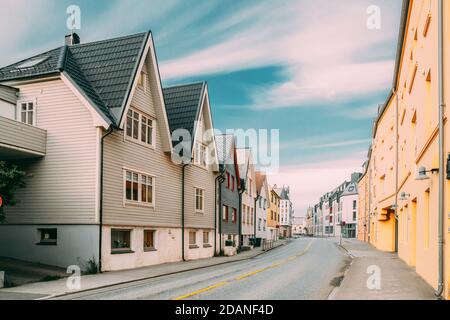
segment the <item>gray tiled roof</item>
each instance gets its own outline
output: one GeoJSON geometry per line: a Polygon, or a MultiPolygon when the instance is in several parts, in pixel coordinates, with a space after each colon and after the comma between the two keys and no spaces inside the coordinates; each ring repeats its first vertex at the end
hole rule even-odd
{"type": "Polygon", "coordinates": [[[83,44],[60,47],[21,61],[0,69],[0,82],[36,77],[65,71],[88,99],[92,101],[101,112],[115,124],[119,125],[128,96],[142,55],[150,32],[146,32],[127,36],[83,44]],[[23,63],[47,56],[46,60],[34,66],[26,68],[17,68],[23,63]]]}
{"type": "MultiPolygon", "coordinates": [[[[201,101],[206,84],[204,81],[199,83],[189,84],[163,88],[163,92],[168,120],[171,134],[178,129],[184,129],[188,130],[193,140],[194,134],[194,126],[198,116],[201,105],[201,101]]],[[[175,145],[179,142],[172,142],[175,145]]]]}

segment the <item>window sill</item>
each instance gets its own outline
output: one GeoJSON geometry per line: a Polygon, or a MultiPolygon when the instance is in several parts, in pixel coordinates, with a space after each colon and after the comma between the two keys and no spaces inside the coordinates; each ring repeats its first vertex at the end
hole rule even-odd
{"type": "Polygon", "coordinates": [[[197,249],[200,247],[197,245],[189,245],[189,249],[197,249]]]}
{"type": "Polygon", "coordinates": [[[209,244],[205,244],[204,243],[203,248],[210,248],[213,246],[209,244]]]}
{"type": "Polygon", "coordinates": [[[210,170],[208,168],[208,166],[204,166],[199,164],[193,163],[193,166],[206,171],[210,170]]]}
{"type": "Polygon", "coordinates": [[[57,242],[40,242],[36,243],[36,245],[45,246],[57,246],[57,242]]]}
{"type": "Polygon", "coordinates": [[[150,208],[155,209],[155,205],[153,204],[137,202],[134,202],[127,200],[124,203],[124,207],[130,206],[131,207],[139,207],[150,208]]]}
{"type": "Polygon", "coordinates": [[[111,254],[115,255],[118,254],[127,254],[134,253],[134,251],[132,250],[118,250],[116,251],[111,251],[111,254]]]}
{"type": "Polygon", "coordinates": [[[155,248],[144,248],[144,252],[154,252],[159,251],[155,248]]]}

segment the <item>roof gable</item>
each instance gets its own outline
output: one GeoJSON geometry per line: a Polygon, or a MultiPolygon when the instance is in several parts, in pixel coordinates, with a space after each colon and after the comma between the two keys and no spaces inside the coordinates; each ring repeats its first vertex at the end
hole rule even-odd
{"type": "MultiPolygon", "coordinates": [[[[200,83],[188,84],[163,88],[164,100],[171,134],[178,129],[183,129],[187,130],[192,138],[191,144],[193,142],[193,138],[195,135],[195,124],[198,119],[203,99],[203,95],[206,85],[205,81],[200,83]]],[[[173,141],[173,146],[177,145],[180,141],[173,141]]]]}
{"type": "Polygon", "coordinates": [[[32,78],[37,78],[51,74],[64,72],[95,108],[99,112],[117,126],[120,126],[120,121],[123,115],[135,77],[147,43],[150,38],[150,32],[146,32],[128,36],[82,44],[61,47],[42,53],[0,69],[0,82],[16,81],[26,80],[32,78]],[[30,65],[33,60],[45,58],[42,62],[25,68],[21,67],[24,63],[30,65]]]}

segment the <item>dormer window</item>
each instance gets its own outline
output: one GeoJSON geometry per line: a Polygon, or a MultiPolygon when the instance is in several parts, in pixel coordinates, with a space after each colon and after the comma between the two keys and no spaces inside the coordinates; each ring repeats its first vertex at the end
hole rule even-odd
{"type": "Polygon", "coordinates": [[[139,143],[149,146],[154,146],[154,120],[149,117],[131,109],[127,112],[126,131],[126,135],[127,139],[130,139],[139,143]]]}
{"type": "Polygon", "coordinates": [[[197,142],[195,143],[194,152],[194,164],[204,167],[206,167],[207,164],[206,159],[207,154],[206,150],[207,150],[206,146],[199,142],[197,142]]]}
{"type": "Polygon", "coordinates": [[[26,101],[28,102],[19,102],[19,118],[22,123],[25,123],[29,125],[35,125],[36,110],[35,109],[35,103],[30,101],[26,101]]]}

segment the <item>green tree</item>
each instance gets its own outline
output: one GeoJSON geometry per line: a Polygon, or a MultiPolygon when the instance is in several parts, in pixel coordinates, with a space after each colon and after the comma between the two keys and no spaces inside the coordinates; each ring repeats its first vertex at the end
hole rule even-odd
{"type": "Polygon", "coordinates": [[[26,174],[24,171],[20,170],[18,166],[13,164],[10,164],[4,161],[0,161],[0,195],[3,200],[3,204],[0,208],[0,222],[4,221],[5,218],[4,209],[7,206],[14,206],[17,202],[14,195],[18,188],[23,188],[26,186],[25,181],[26,174]]]}

